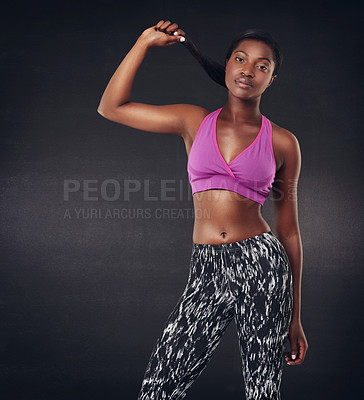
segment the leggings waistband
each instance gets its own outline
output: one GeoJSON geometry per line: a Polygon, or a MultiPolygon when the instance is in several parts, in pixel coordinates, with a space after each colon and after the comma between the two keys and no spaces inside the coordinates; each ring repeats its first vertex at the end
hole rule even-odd
{"type": "Polygon", "coordinates": [[[203,250],[209,252],[222,252],[228,250],[230,251],[239,250],[253,245],[259,243],[259,241],[266,239],[270,239],[275,236],[272,231],[268,231],[260,234],[243,240],[230,243],[220,244],[202,244],[192,243],[192,250],[203,250]]]}

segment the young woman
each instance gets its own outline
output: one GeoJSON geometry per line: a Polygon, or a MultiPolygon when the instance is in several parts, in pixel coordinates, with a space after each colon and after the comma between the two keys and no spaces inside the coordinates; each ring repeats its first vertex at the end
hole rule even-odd
{"type": "Polygon", "coordinates": [[[201,54],[176,23],[161,20],[156,25],[145,30],[125,57],[107,85],[97,111],[107,119],[141,130],[179,135],[183,138],[188,156],[188,173],[192,189],[195,213],[200,217],[195,219],[189,277],[184,292],[170,315],[150,357],[139,395],[138,400],[183,399],[188,389],[206,366],[229,323],[234,318],[238,334],[247,400],[267,400],[280,399],[280,387],[284,356],[288,365],[297,365],[303,362],[308,346],[300,320],[301,298],[302,248],[297,209],[297,187],[301,164],[300,148],[297,138],[289,131],[276,125],[260,113],[260,97],[276,78],[282,59],[280,49],[270,35],[260,30],[243,31],[232,43],[225,58],[225,67],[201,54]],[[183,43],[204,68],[211,78],[228,89],[228,100],[224,106],[212,112],[198,106],[183,104],[157,106],[130,102],[131,88],[137,71],[149,49],[154,46],[168,46],[178,42],[183,43]],[[275,218],[274,233],[261,215],[261,208],[271,189],[274,203],[275,218]],[[292,351],[283,353],[287,337],[292,351]]]}

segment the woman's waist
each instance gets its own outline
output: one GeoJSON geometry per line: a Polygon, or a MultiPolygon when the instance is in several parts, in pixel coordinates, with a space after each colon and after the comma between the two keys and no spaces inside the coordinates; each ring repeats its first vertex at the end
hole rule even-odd
{"type": "Polygon", "coordinates": [[[269,224],[265,221],[261,213],[261,205],[256,202],[230,191],[216,189],[194,194],[194,226],[193,239],[194,243],[206,243],[215,244],[232,242],[255,236],[259,234],[270,230],[269,224]]]}
{"type": "Polygon", "coordinates": [[[261,233],[270,231],[270,226],[261,215],[248,218],[243,218],[240,216],[237,218],[200,218],[196,217],[194,221],[193,238],[193,243],[206,244],[218,244],[229,243],[243,240],[261,234],[261,233]]]}
{"type": "Polygon", "coordinates": [[[227,223],[231,226],[238,226],[245,222],[249,223],[260,220],[262,219],[261,208],[260,204],[242,196],[233,196],[237,194],[222,190],[208,191],[209,193],[204,192],[204,196],[194,197],[194,211],[195,219],[202,223],[209,224],[221,225],[222,222],[227,223]],[[212,192],[221,192],[219,193],[211,193],[212,192]]]}

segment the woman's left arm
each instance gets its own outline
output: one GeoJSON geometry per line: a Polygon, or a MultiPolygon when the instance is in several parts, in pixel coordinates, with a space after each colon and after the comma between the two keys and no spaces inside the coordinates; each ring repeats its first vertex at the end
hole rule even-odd
{"type": "Polygon", "coordinates": [[[289,333],[289,338],[291,346],[291,353],[286,353],[286,360],[289,365],[296,365],[302,363],[308,348],[308,344],[301,323],[301,286],[303,255],[302,244],[298,219],[297,189],[301,165],[301,155],[299,143],[296,137],[289,131],[282,129],[279,135],[279,148],[283,163],[276,174],[272,192],[275,218],[274,229],[276,235],[283,245],[287,254],[292,272],[293,300],[293,305],[292,316],[289,333]]]}

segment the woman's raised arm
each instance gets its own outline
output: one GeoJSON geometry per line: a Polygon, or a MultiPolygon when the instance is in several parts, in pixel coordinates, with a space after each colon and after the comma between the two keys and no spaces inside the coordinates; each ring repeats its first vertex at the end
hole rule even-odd
{"type": "Polygon", "coordinates": [[[206,111],[202,108],[197,106],[186,104],[175,104],[158,106],[140,103],[130,102],[131,90],[135,76],[149,48],[156,46],[165,47],[184,40],[184,31],[178,28],[177,24],[161,20],[154,26],[147,29],[142,33],[116,70],[108,84],[103,94],[97,110],[104,117],[115,122],[141,130],[153,132],[177,134],[183,136],[188,129],[186,127],[186,119],[194,113],[201,115],[206,111]]]}

